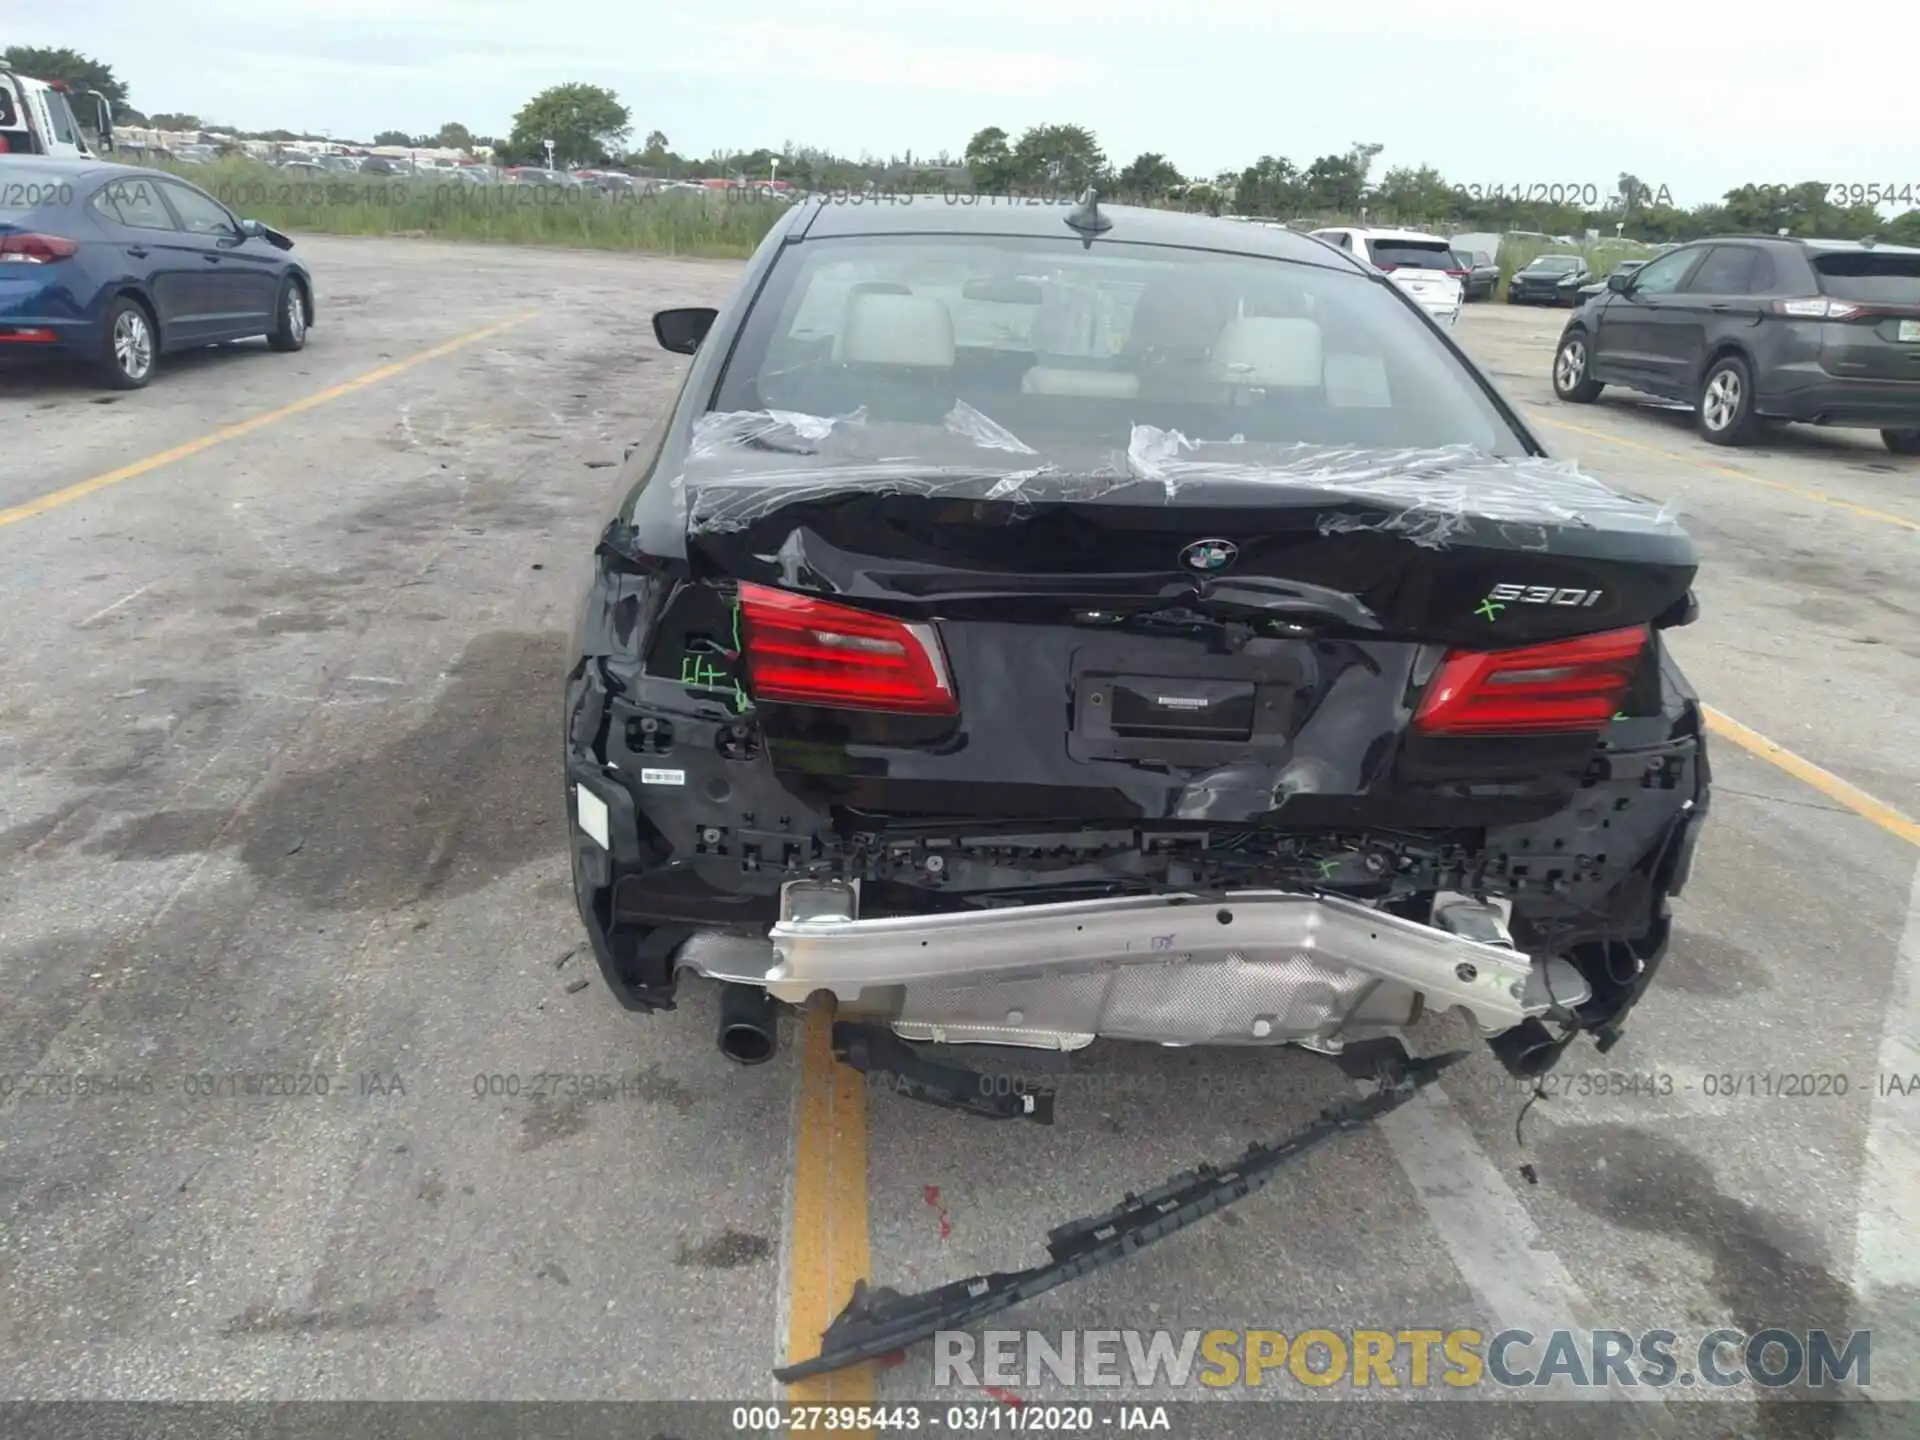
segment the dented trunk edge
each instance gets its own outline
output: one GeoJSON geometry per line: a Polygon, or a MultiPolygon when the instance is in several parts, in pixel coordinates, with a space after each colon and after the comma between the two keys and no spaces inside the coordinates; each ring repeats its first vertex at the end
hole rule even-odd
{"type": "Polygon", "coordinates": [[[962,400],[936,426],[869,422],[864,410],[834,417],[775,411],[706,413],[695,421],[684,464],[670,482],[678,514],[692,538],[741,530],[780,508],[847,491],[1006,502],[1095,501],[1124,491],[1154,493],[1166,504],[1205,502],[1208,492],[1247,486],[1325,496],[1321,534],[1381,529],[1424,548],[1440,549],[1493,528],[1511,549],[1547,549],[1552,531],[1605,527],[1685,540],[1674,510],[1619,493],[1567,462],[1536,456],[1497,456],[1468,446],[1374,449],[1299,443],[1193,440],[1180,432],[1136,423],[1123,452],[1100,455],[1066,445],[1044,454],[962,400]]]}

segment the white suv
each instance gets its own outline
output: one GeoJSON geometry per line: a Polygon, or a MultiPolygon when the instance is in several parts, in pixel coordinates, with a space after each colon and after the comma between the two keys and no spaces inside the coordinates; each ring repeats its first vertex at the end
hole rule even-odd
{"type": "Polygon", "coordinates": [[[1311,231],[1311,235],[1346,251],[1383,271],[1438,322],[1451,328],[1457,318],[1463,302],[1465,281],[1470,273],[1444,238],[1420,232],[1397,230],[1336,227],[1311,231]]]}

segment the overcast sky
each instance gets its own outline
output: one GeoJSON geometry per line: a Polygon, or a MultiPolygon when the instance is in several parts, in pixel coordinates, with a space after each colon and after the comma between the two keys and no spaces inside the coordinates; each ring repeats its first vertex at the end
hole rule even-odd
{"type": "Polygon", "coordinates": [[[1456,183],[1594,185],[1606,194],[1623,169],[1693,205],[1744,181],[1861,181],[1920,188],[1920,122],[1914,110],[1920,51],[1920,3],[1876,0],[1844,6],[1845,26],[1815,31],[1808,11],[1768,12],[1722,5],[1611,6],[1532,0],[1374,0],[1281,17],[1282,0],[710,0],[678,12],[610,0],[545,5],[513,0],[94,0],[79,6],[20,5],[0,33],[7,43],[72,46],[114,65],[139,109],[181,111],[249,129],[280,127],[362,137],[390,127],[419,133],[457,119],[477,133],[505,134],[517,107],[545,85],[578,80],[612,87],[633,112],[636,139],[659,128],[683,155],[811,143],[840,153],[961,150],[977,128],[1065,121],[1089,126],[1114,160],[1161,150],[1183,171],[1204,176],[1274,152],[1304,163],[1361,141],[1385,146],[1376,166],[1431,163],[1456,183]]]}

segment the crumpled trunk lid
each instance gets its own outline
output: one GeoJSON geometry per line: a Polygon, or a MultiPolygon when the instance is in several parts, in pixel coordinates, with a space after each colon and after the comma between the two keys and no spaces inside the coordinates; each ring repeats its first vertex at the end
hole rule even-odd
{"type": "Polygon", "coordinates": [[[1613,491],[1568,465],[1536,457],[1501,459],[1464,448],[1393,451],[1189,441],[1177,434],[1137,425],[1125,453],[1063,449],[1041,455],[963,405],[942,429],[760,414],[708,417],[681,485],[690,554],[704,573],[797,589],[914,618],[969,616],[1063,623],[1090,609],[1127,613],[1195,605],[1213,618],[1303,623],[1340,633],[1471,647],[1513,646],[1653,622],[1684,602],[1698,563],[1692,541],[1665,511],[1613,491]]]}

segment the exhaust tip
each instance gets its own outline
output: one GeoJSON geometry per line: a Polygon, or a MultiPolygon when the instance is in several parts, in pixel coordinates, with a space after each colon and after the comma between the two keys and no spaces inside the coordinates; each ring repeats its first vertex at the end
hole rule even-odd
{"type": "Polygon", "coordinates": [[[726,1058],[743,1067],[764,1064],[775,1056],[778,1045],[778,1006],[769,994],[759,987],[727,982],[721,991],[717,1032],[718,1047],[726,1058]]]}
{"type": "Polygon", "coordinates": [[[776,1037],[767,1030],[756,1025],[741,1023],[722,1028],[719,1038],[719,1048],[727,1058],[742,1066],[752,1066],[764,1063],[772,1059],[776,1050],[776,1037]]]}

